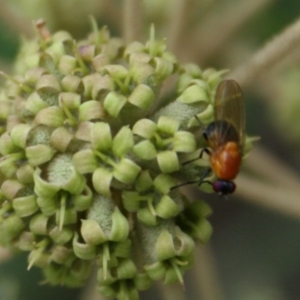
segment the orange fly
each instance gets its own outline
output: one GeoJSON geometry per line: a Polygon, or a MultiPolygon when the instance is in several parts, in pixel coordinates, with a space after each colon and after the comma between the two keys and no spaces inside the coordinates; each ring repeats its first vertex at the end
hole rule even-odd
{"type": "Polygon", "coordinates": [[[242,159],[245,137],[245,116],[244,103],[241,89],[237,82],[233,80],[224,80],[219,85],[216,92],[214,107],[214,121],[205,128],[203,135],[207,142],[208,148],[201,149],[200,158],[205,151],[210,157],[211,169],[207,170],[201,177],[199,184],[204,183],[203,179],[208,175],[211,170],[215,173],[217,180],[211,184],[215,192],[224,195],[229,194],[234,192],[236,186],[232,181],[238,174],[242,159]]]}

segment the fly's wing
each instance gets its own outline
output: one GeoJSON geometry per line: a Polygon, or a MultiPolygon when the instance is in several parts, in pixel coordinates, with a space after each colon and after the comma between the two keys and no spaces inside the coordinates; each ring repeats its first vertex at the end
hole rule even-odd
{"type": "Polygon", "coordinates": [[[238,142],[240,146],[242,152],[245,138],[245,117],[244,102],[241,88],[236,81],[232,80],[223,80],[219,85],[216,92],[214,107],[214,111],[215,121],[226,121],[220,123],[229,128],[223,128],[222,132],[228,132],[228,134],[223,134],[222,138],[223,140],[219,143],[223,143],[232,136],[231,131],[235,129],[238,138],[238,142]]]}

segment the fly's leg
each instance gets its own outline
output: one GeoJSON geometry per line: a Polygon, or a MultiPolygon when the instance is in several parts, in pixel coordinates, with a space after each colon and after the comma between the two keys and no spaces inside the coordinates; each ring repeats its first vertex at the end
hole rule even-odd
{"type": "Polygon", "coordinates": [[[203,157],[203,153],[205,153],[209,155],[211,154],[211,151],[207,148],[202,148],[200,152],[198,157],[196,158],[183,163],[182,165],[186,165],[187,164],[195,161],[203,157]]]}

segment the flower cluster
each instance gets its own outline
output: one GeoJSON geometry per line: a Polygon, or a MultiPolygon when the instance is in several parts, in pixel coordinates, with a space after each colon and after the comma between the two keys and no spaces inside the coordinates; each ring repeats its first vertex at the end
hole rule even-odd
{"type": "Polygon", "coordinates": [[[51,35],[43,24],[39,23],[37,40],[25,43],[16,64],[17,74],[13,77],[7,76],[7,86],[1,89],[0,102],[0,172],[1,178],[0,201],[0,243],[29,253],[29,267],[38,266],[43,270],[47,283],[81,286],[89,276],[92,264],[97,263],[99,291],[107,298],[138,299],[138,291],[146,289],[156,280],[161,280],[165,283],[183,282],[183,272],[192,265],[195,241],[207,242],[213,230],[206,218],[212,213],[209,206],[201,200],[191,204],[175,187],[179,180],[198,179],[204,168],[195,164],[183,165],[187,158],[197,154],[204,142],[195,138],[195,126],[213,121],[213,103],[216,88],[223,72],[210,69],[203,71],[195,65],[180,66],[174,55],[166,50],[165,41],[156,40],[152,29],[149,41],[145,43],[136,42],[126,45],[119,39],[110,37],[106,28],[94,31],[86,40],[75,42],[68,32],[58,32],[51,35]],[[171,75],[177,75],[177,84],[168,95],[160,95],[161,86],[171,75]]]}

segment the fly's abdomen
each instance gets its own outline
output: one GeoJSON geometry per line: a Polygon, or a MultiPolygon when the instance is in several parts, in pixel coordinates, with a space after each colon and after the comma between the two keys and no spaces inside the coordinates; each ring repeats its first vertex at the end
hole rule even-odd
{"type": "Polygon", "coordinates": [[[223,146],[218,149],[218,150],[213,152],[210,157],[211,164],[212,168],[218,179],[227,180],[233,180],[239,172],[239,168],[241,163],[241,154],[239,149],[239,145],[235,142],[228,142],[223,146]]]}

